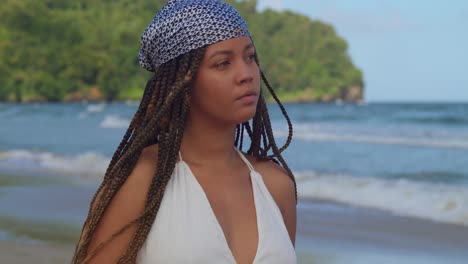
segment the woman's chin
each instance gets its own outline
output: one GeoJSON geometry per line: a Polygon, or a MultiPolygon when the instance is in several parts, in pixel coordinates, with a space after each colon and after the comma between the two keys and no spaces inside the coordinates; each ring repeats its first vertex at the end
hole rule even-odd
{"type": "Polygon", "coordinates": [[[253,112],[246,113],[242,115],[237,118],[236,119],[237,122],[235,123],[239,124],[244,123],[250,120],[254,117],[256,112],[255,111],[251,111],[253,112]]]}

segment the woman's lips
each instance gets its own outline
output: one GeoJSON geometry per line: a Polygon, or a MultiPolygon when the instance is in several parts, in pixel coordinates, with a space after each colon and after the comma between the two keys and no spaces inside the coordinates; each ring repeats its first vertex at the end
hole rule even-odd
{"type": "Polygon", "coordinates": [[[249,94],[244,96],[243,96],[240,98],[239,99],[242,103],[247,104],[251,104],[256,103],[257,99],[257,95],[253,94],[249,94]]]}

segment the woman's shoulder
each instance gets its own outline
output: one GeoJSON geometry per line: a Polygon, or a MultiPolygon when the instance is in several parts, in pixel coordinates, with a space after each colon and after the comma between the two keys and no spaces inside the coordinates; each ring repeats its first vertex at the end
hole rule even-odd
{"type": "Polygon", "coordinates": [[[158,156],[158,152],[159,148],[158,144],[154,144],[149,146],[148,146],[143,149],[141,154],[140,155],[136,166],[140,165],[141,166],[145,167],[146,169],[150,169],[154,167],[156,165],[158,156]]]}
{"type": "Polygon", "coordinates": [[[146,147],[143,149],[130,175],[129,176],[129,180],[133,181],[139,184],[148,185],[150,184],[154,175],[156,171],[157,162],[158,154],[158,145],[154,144],[146,147]]]}
{"type": "Polygon", "coordinates": [[[295,201],[295,188],[293,180],[289,176],[283,167],[271,160],[266,160],[262,159],[249,155],[245,155],[256,171],[261,175],[264,182],[267,188],[280,208],[287,206],[291,202],[291,198],[295,201]]]}
{"type": "Polygon", "coordinates": [[[155,161],[157,160],[159,147],[158,144],[152,144],[154,145],[150,145],[144,148],[140,156],[140,159],[142,159],[142,161],[155,161]]]}
{"type": "MultiPolygon", "coordinates": [[[[144,210],[146,198],[153,177],[156,170],[157,146],[150,146],[144,148],[131,172],[127,178],[113,198],[106,210],[95,231],[90,246],[90,252],[107,239],[118,232],[124,226],[138,217],[144,210]]],[[[106,263],[115,262],[119,256],[123,254],[136,231],[136,226],[131,226],[113,239],[111,242],[99,251],[93,259],[93,263],[106,263]]]]}
{"type": "Polygon", "coordinates": [[[244,154],[256,171],[263,175],[263,179],[269,181],[273,181],[277,183],[281,183],[281,185],[289,185],[289,183],[294,184],[292,180],[289,176],[284,168],[272,160],[267,159],[263,159],[253,156],[246,154],[244,154]]]}
{"type": "Polygon", "coordinates": [[[263,160],[249,155],[245,155],[254,168],[261,176],[267,188],[281,212],[286,227],[293,245],[295,244],[296,224],[297,215],[296,214],[296,189],[293,181],[282,167],[276,163],[270,160],[263,160]]]}
{"type": "Polygon", "coordinates": [[[143,149],[136,163],[126,181],[123,185],[128,185],[127,191],[131,193],[136,192],[141,193],[144,189],[146,192],[150,185],[155,174],[157,165],[158,149],[158,145],[154,144],[143,149]]]}

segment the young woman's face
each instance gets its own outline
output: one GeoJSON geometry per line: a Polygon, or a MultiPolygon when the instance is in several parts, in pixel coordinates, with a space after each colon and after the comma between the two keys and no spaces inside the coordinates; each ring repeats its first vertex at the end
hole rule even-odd
{"type": "Polygon", "coordinates": [[[190,102],[191,106],[191,114],[200,114],[217,121],[232,124],[238,124],[247,121],[253,117],[255,113],[260,91],[260,73],[259,68],[255,61],[255,48],[249,37],[240,37],[218,42],[208,46],[196,76],[192,90],[191,98],[190,102]]]}

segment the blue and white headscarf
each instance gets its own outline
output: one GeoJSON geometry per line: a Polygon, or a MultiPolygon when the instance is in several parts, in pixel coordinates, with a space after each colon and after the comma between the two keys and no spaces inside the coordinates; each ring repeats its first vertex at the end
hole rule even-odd
{"type": "Polygon", "coordinates": [[[251,36],[249,32],[245,21],[235,9],[230,5],[219,0],[169,0],[166,4],[157,14],[145,30],[141,38],[141,48],[139,52],[139,62],[142,67],[153,72],[162,64],[180,55],[209,44],[242,36],[251,36]]]}

